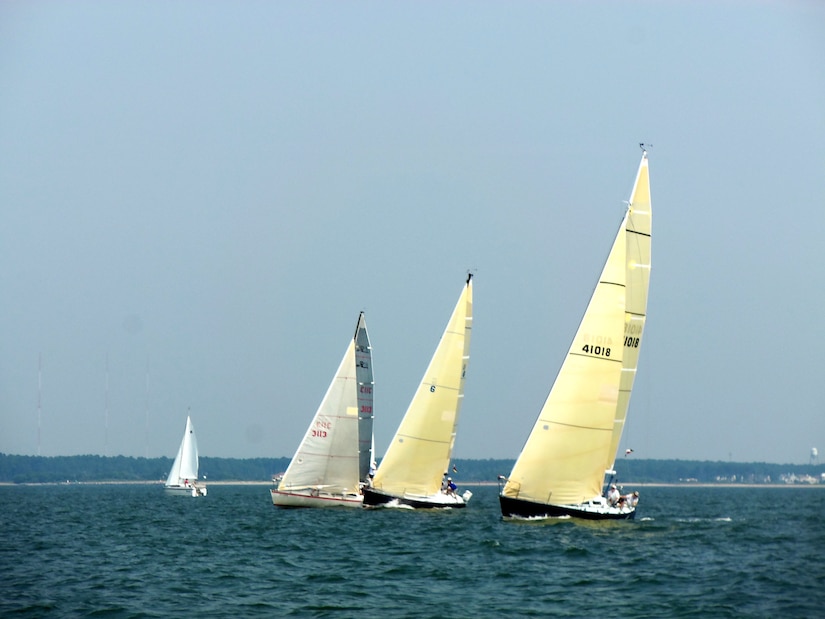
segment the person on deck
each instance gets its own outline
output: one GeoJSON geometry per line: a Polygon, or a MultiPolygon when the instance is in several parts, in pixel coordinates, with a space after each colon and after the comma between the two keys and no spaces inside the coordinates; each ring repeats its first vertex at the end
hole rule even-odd
{"type": "Polygon", "coordinates": [[[446,493],[451,496],[455,496],[455,492],[457,488],[457,487],[453,482],[450,476],[447,479],[447,488],[446,493]]]}
{"type": "Polygon", "coordinates": [[[607,501],[610,506],[616,506],[620,499],[620,494],[615,484],[611,484],[610,488],[607,494],[607,501]]]}
{"type": "Polygon", "coordinates": [[[637,503],[639,494],[637,490],[635,492],[624,495],[621,496],[618,501],[618,506],[621,507],[628,506],[626,507],[634,508],[637,503]]]}

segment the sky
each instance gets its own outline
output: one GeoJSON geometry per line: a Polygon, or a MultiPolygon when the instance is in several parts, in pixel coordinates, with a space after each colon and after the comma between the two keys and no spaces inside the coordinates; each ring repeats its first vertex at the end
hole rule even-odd
{"type": "Polygon", "coordinates": [[[636,458],[809,463],[813,447],[825,455],[825,43],[825,3],[792,1],[588,2],[101,2],[0,2],[0,453],[52,456],[85,454],[174,457],[189,413],[204,457],[291,457],[324,394],[364,309],[373,348],[376,448],[382,456],[426,368],[470,269],[475,275],[471,356],[454,458],[516,458],[545,400],[595,285],[629,197],[644,143],[649,146],[653,225],[653,255],[647,326],[623,444],[636,458]]]}

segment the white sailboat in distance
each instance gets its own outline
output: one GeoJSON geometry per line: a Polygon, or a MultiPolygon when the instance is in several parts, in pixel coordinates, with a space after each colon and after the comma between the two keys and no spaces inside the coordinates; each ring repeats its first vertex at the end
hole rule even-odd
{"type": "Polygon", "coordinates": [[[369,507],[382,506],[399,506],[415,508],[463,508],[473,494],[468,490],[459,496],[447,474],[455,439],[469,357],[470,338],[472,327],[472,275],[469,274],[458,301],[429,365],[385,455],[379,465],[371,485],[364,489],[364,505],[369,507]]]}
{"type": "Polygon", "coordinates": [[[195,497],[208,495],[206,486],[198,482],[199,460],[197,442],[191,418],[187,416],[185,431],[175,459],[165,483],[165,491],[170,494],[195,497]]]}
{"type": "Polygon", "coordinates": [[[363,311],[358,318],[356,329],[329,387],[284,475],[276,480],[277,486],[270,491],[273,504],[278,507],[361,507],[363,500],[361,489],[368,477],[373,461],[373,377],[371,348],[363,311]]]}
{"type": "Polygon", "coordinates": [[[571,517],[595,520],[614,519],[632,519],[635,515],[638,492],[622,496],[614,486],[603,492],[606,474],[610,483],[615,476],[614,465],[636,373],[645,322],[651,260],[651,206],[647,155],[644,151],[629,203],[598,283],[553,386],[509,477],[501,479],[500,505],[503,517],[528,518],[571,517]]]}

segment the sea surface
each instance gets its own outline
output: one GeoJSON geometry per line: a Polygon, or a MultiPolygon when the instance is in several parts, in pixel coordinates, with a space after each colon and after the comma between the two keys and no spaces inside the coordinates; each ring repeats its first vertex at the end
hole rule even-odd
{"type": "Polygon", "coordinates": [[[605,523],[559,520],[543,522],[505,522],[500,517],[495,486],[473,487],[474,496],[466,510],[424,512],[398,509],[356,510],[278,510],[272,506],[267,485],[211,485],[206,499],[167,496],[159,485],[0,486],[0,617],[652,617],[825,618],[825,487],[644,487],[636,521],[605,523]]]}

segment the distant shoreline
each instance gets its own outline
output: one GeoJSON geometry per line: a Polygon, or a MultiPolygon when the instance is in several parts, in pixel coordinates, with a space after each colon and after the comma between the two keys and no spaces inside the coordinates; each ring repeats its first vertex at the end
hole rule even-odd
{"type": "MultiPolygon", "coordinates": [[[[657,482],[623,482],[621,487],[668,487],[685,488],[689,487],[704,488],[825,488],[825,484],[821,483],[812,484],[808,483],[787,484],[783,483],[728,483],[686,482],[675,483],[657,482]]],[[[79,485],[154,485],[162,487],[165,482],[140,480],[135,481],[113,480],[94,481],[35,482],[0,482],[0,487],[7,486],[56,486],[79,485]]],[[[273,481],[237,481],[207,481],[203,485],[208,486],[273,486],[273,481]]],[[[497,486],[499,482],[466,482],[458,485],[469,487],[482,487],[497,486]]]]}

